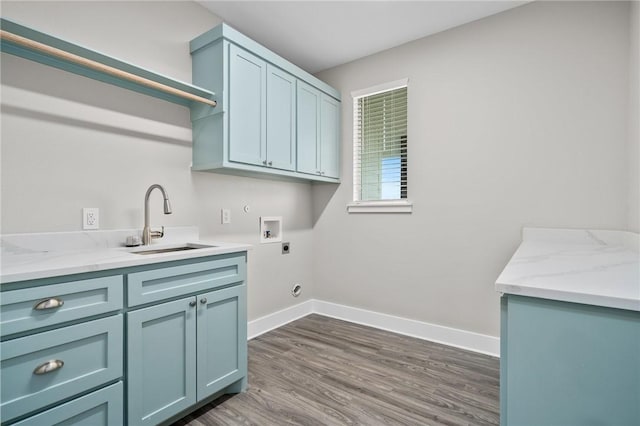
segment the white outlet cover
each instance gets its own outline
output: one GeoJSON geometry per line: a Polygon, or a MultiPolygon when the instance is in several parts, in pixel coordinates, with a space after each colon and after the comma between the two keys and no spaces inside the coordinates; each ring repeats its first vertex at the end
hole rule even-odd
{"type": "Polygon", "coordinates": [[[230,224],[231,222],[231,210],[229,209],[222,209],[221,212],[221,223],[224,224],[230,224]]]}
{"type": "Polygon", "coordinates": [[[83,208],[82,218],[83,224],[83,230],[94,230],[99,229],[99,208],[83,208]]]}

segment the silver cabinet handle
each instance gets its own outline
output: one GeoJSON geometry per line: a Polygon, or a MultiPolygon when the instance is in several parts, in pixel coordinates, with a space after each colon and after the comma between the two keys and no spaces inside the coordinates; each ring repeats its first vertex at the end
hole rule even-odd
{"type": "Polygon", "coordinates": [[[263,160],[262,164],[263,163],[265,166],[267,164],[267,160],[263,160]]]}
{"type": "Polygon", "coordinates": [[[34,305],[33,309],[36,310],[45,310],[58,308],[64,305],[64,301],[61,298],[57,297],[50,297],[52,298],[45,299],[38,302],[34,305]]]}
{"type": "Polygon", "coordinates": [[[273,161],[269,161],[268,164],[270,166],[274,165],[273,164],[273,161]]]}
{"type": "Polygon", "coordinates": [[[202,298],[200,301],[201,304],[206,304],[207,302],[207,298],[202,298]]]}
{"type": "Polygon", "coordinates": [[[41,375],[49,373],[58,370],[64,366],[64,362],[61,360],[50,360],[38,366],[33,370],[33,374],[37,375],[41,375]]]}
{"type": "Polygon", "coordinates": [[[191,301],[190,303],[189,301],[189,306],[193,307],[196,306],[197,302],[195,301],[191,301]]]}

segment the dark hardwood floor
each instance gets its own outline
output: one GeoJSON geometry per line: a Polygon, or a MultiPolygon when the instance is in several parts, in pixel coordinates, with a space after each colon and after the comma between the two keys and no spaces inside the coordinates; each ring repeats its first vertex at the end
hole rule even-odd
{"type": "Polygon", "coordinates": [[[496,358],[317,315],[310,315],[249,341],[249,385],[246,393],[222,397],[178,422],[173,426],[231,425],[497,425],[499,421],[499,362],[496,358]]]}

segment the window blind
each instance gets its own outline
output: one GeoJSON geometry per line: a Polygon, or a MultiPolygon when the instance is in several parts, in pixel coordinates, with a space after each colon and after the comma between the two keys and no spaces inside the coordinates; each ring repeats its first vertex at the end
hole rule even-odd
{"type": "Polygon", "coordinates": [[[390,200],[407,199],[407,86],[360,97],[354,99],[354,200],[359,201],[390,200]]]}

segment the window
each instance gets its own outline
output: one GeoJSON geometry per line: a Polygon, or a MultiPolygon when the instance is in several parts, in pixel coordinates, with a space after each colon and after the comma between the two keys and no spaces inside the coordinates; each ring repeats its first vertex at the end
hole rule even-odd
{"type": "Polygon", "coordinates": [[[402,80],[353,93],[354,107],[354,202],[349,205],[349,212],[411,212],[411,205],[407,199],[407,80],[402,80]]]}

